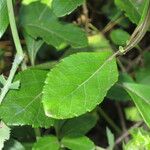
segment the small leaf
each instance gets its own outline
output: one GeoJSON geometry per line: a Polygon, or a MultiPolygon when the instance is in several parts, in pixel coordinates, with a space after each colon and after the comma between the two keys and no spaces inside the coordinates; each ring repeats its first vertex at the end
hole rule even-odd
{"type": "Polygon", "coordinates": [[[36,40],[30,36],[28,34],[24,33],[25,40],[27,45],[27,48],[30,59],[32,65],[34,65],[35,60],[36,56],[37,53],[43,44],[44,42],[41,40],[36,40]]]}
{"type": "Polygon", "coordinates": [[[46,137],[42,137],[36,142],[38,143],[35,143],[32,149],[33,150],[59,150],[59,146],[60,148],[59,142],[56,137],[52,136],[46,136],[48,137],[44,136],[46,137]]]}
{"type": "Polygon", "coordinates": [[[112,53],[109,51],[104,51],[99,53],[81,53],[75,54],[69,57],[64,59],[54,68],[49,72],[47,77],[43,91],[43,103],[46,115],[53,118],[62,119],[72,118],[72,117],[81,115],[89,111],[93,110],[96,106],[102,102],[108,90],[117,80],[118,76],[117,68],[116,64],[115,59],[109,59],[112,53]]]}
{"type": "Polygon", "coordinates": [[[8,14],[7,8],[7,4],[6,0],[0,0],[0,21],[1,19],[0,24],[0,38],[1,38],[7,28],[9,23],[8,14]]]}
{"type": "Polygon", "coordinates": [[[93,142],[87,137],[86,136],[83,136],[79,137],[64,137],[61,142],[64,146],[72,150],[95,150],[95,146],[93,142]]]}
{"type": "Polygon", "coordinates": [[[53,0],[52,3],[52,8],[55,14],[59,17],[61,17],[71,13],[71,12],[79,6],[83,4],[85,0],[53,0]]]}
{"type": "Polygon", "coordinates": [[[109,146],[108,150],[113,150],[114,144],[115,146],[115,142],[114,139],[115,141],[114,135],[109,128],[106,128],[106,130],[108,141],[109,146]]]}
{"type": "Polygon", "coordinates": [[[58,132],[60,138],[64,137],[65,136],[82,136],[86,134],[90,129],[94,127],[97,122],[97,118],[96,114],[89,113],[84,115],[83,115],[79,117],[74,118],[66,120],[59,120],[57,121],[56,119],[55,127],[57,128],[57,132],[58,132]]]}
{"type": "Polygon", "coordinates": [[[150,86],[140,84],[130,83],[124,83],[123,85],[131,97],[135,104],[142,116],[147,125],[150,127],[150,119],[149,115],[150,111],[150,86]]]}
{"type": "Polygon", "coordinates": [[[5,141],[9,139],[10,135],[10,128],[6,126],[3,122],[0,122],[0,150],[3,148],[4,144],[5,141]]]}
{"type": "Polygon", "coordinates": [[[41,102],[42,90],[47,71],[41,70],[30,70],[30,69],[24,71],[20,73],[15,77],[15,81],[19,79],[21,83],[21,87],[17,90],[10,90],[9,92],[2,103],[0,107],[0,116],[7,124],[14,125],[31,125],[34,127],[48,127],[52,125],[53,123],[53,119],[47,117],[44,113],[43,107],[41,102]]]}
{"type": "Polygon", "coordinates": [[[113,43],[120,46],[125,46],[127,41],[128,39],[129,41],[130,36],[128,32],[125,31],[120,29],[115,29],[117,30],[114,30],[111,32],[110,37],[113,43]]]}
{"type": "Polygon", "coordinates": [[[18,141],[13,139],[11,139],[5,143],[4,150],[26,150],[24,146],[18,141]]]}
{"type": "Polygon", "coordinates": [[[10,87],[10,89],[19,89],[20,83],[20,81],[16,81],[12,83],[10,87]]]}

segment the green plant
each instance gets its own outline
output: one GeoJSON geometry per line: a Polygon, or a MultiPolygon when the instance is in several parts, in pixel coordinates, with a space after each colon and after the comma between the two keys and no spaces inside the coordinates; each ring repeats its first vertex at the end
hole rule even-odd
{"type": "MultiPolygon", "coordinates": [[[[10,24],[14,47],[12,47],[17,50],[7,79],[3,74],[0,77],[1,86],[0,103],[0,117],[1,121],[0,128],[0,148],[18,150],[22,149],[45,150],[63,150],[67,149],[76,150],[99,150],[104,148],[97,146],[88,134],[91,129],[96,128],[103,117],[107,123],[105,127],[107,131],[102,133],[107,137],[106,141],[108,145],[107,149],[111,150],[117,147],[128,136],[124,121],[122,110],[126,111],[127,119],[131,118],[133,122],[144,121],[149,128],[150,126],[150,119],[149,115],[150,109],[150,78],[149,63],[150,55],[149,51],[143,52],[140,43],[143,38],[149,29],[150,23],[150,0],[137,1],[133,0],[123,0],[108,1],[101,10],[105,17],[112,20],[107,25],[102,32],[90,22],[88,8],[92,10],[92,6],[90,1],[80,0],[22,0],[21,2],[17,0],[0,0],[0,7],[0,39],[12,40],[6,33],[11,32],[6,30],[10,24]],[[104,102],[105,97],[117,105],[122,127],[111,118],[100,105],[104,102]],[[126,54],[130,51],[134,56],[143,61],[143,67],[140,67],[133,61],[130,66],[126,54]],[[129,113],[130,110],[120,108],[120,103],[135,104],[136,108],[129,113]],[[50,60],[49,51],[59,54],[60,63],[58,60],[50,60]],[[136,26],[132,34],[127,32],[126,28],[132,21],[136,26]],[[71,13],[79,8],[77,15],[79,18],[74,20],[79,22],[73,23],[72,19],[73,13],[71,13]],[[121,141],[114,139],[122,132],[126,134],[121,141]],[[103,34],[111,29],[108,39],[112,42],[111,45],[103,34]],[[43,63],[38,57],[48,58],[49,62],[43,63]],[[111,30],[116,23],[121,28],[111,30]],[[133,53],[134,48],[139,52],[133,53]],[[134,114],[139,111],[138,117],[134,114]],[[81,12],[83,8],[83,14],[78,16],[81,12]],[[116,47],[118,51],[113,51],[116,47]],[[126,21],[127,26],[123,25],[126,21]],[[30,133],[26,135],[25,131],[30,133]],[[114,129],[114,133],[110,132],[114,129]]],[[[136,134],[134,140],[126,144],[121,148],[126,149],[136,141],[144,138],[136,134]]],[[[133,146],[133,150],[137,148],[133,146]]],[[[5,44],[3,49],[6,49],[5,44]]]]}

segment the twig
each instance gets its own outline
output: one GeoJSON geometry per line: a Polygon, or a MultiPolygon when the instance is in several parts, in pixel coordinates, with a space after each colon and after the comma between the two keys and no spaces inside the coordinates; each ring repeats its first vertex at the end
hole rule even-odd
{"type": "Polygon", "coordinates": [[[142,125],[143,124],[143,120],[142,122],[139,122],[135,124],[131,127],[130,128],[130,129],[125,132],[118,138],[117,139],[115,142],[115,145],[117,145],[121,142],[122,142],[123,139],[130,135],[129,130],[136,128],[142,125]]]}
{"type": "Polygon", "coordinates": [[[98,111],[99,113],[109,124],[117,133],[120,133],[122,131],[120,129],[108,115],[99,107],[98,106],[98,111]]]}
{"type": "Polygon", "coordinates": [[[20,43],[19,36],[17,30],[14,14],[13,5],[12,0],[7,0],[7,4],[9,19],[11,29],[13,37],[13,38],[15,45],[17,53],[15,57],[14,61],[12,65],[12,68],[11,68],[9,76],[5,83],[3,88],[1,89],[0,102],[1,103],[3,99],[4,99],[12,84],[13,79],[17,70],[19,66],[23,60],[24,56],[21,44],[20,43]]]}

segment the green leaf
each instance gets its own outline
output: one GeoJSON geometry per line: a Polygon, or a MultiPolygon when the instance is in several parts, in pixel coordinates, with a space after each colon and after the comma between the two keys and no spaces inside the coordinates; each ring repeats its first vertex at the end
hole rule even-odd
{"type": "Polygon", "coordinates": [[[52,125],[53,124],[53,120],[45,115],[41,101],[42,94],[42,90],[47,71],[41,70],[25,70],[17,75],[14,80],[20,80],[21,84],[21,86],[19,90],[10,90],[0,107],[0,118],[2,118],[7,124],[14,125],[31,125],[34,127],[48,127],[52,125]]]}
{"type": "Polygon", "coordinates": [[[61,44],[67,43],[68,44],[75,48],[77,48],[84,47],[88,45],[87,40],[86,34],[78,27],[72,24],[67,24],[59,22],[57,18],[52,11],[48,6],[43,4],[38,1],[39,2],[35,2],[28,5],[24,5],[21,10],[21,17],[20,15],[21,21],[23,23],[21,23],[24,28],[26,32],[36,39],[38,38],[42,38],[46,43],[54,46],[57,48],[59,48],[61,44]]]}
{"type": "Polygon", "coordinates": [[[131,82],[132,84],[133,80],[127,73],[120,73],[119,76],[118,82],[113,86],[111,88],[108,92],[107,95],[107,97],[113,100],[124,101],[129,100],[130,98],[130,97],[126,91],[121,85],[124,83],[122,82],[131,82]]]}
{"type": "Polygon", "coordinates": [[[142,118],[137,108],[135,106],[133,107],[129,107],[125,108],[125,113],[126,119],[132,121],[137,122],[138,121],[142,121],[142,118]]]}
{"type": "Polygon", "coordinates": [[[0,21],[1,19],[0,24],[0,38],[1,38],[8,26],[9,22],[8,16],[7,5],[6,0],[0,0],[0,21]]]}
{"type": "Polygon", "coordinates": [[[109,51],[104,51],[99,53],[80,53],[72,55],[69,57],[64,59],[54,68],[49,72],[47,78],[45,82],[46,83],[43,90],[43,103],[46,115],[53,118],[64,119],[70,118],[81,115],[92,110],[99,104],[102,102],[107,92],[113,84],[117,81],[118,75],[115,59],[108,59],[113,54],[109,51]]]}
{"type": "Polygon", "coordinates": [[[41,137],[34,145],[32,149],[33,150],[59,150],[60,144],[59,146],[59,142],[56,137],[52,136],[46,136],[48,137],[44,136],[46,137],[41,137]]]}
{"type": "Polygon", "coordinates": [[[88,113],[88,114],[83,115],[79,117],[74,118],[66,120],[60,120],[56,121],[55,126],[55,127],[57,130],[57,132],[60,138],[64,137],[65,136],[82,136],[86,134],[90,129],[94,127],[97,122],[97,118],[96,114],[92,113],[88,113]]]}
{"type": "Polygon", "coordinates": [[[3,148],[4,144],[5,141],[9,139],[10,135],[10,128],[6,126],[3,122],[0,122],[0,150],[3,148]]]}
{"type": "Polygon", "coordinates": [[[150,136],[149,132],[141,128],[137,128],[135,129],[131,131],[130,130],[132,137],[130,141],[129,140],[127,144],[123,146],[123,150],[149,150],[150,148],[150,136]]]}
{"type": "Polygon", "coordinates": [[[88,138],[86,136],[83,136],[79,137],[64,137],[61,142],[64,146],[72,150],[95,150],[95,146],[93,142],[88,138]]]}
{"type": "Polygon", "coordinates": [[[117,30],[113,30],[110,35],[110,37],[113,43],[120,46],[125,46],[127,41],[127,39],[128,41],[130,37],[129,33],[121,29],[115,29],[117,30]]]}
{"type": "Polygon", "coordinates": [[[115,0],[116,5],[122,10],[125,11],[125,15],[134,23],[138,24],[141,19],[143,11],[144,11],[145,7],[147,4],[147,0],[138,0],[140,1],[134,0],[123,0],[125,1],[121,0],[115,0]]]}
{"type": "Polygon", "coordinates": [[[147,125],[150,127],[150,119],[149,115],[150,111],[150,86],[140,84],[130,83],[124,83],[124,85],[123,85],[131,97],[135,104],[142,116],[147,125]]]}
{"type": "Polygon", "coordinates": [[[52,3],[52,8],[55,14],[59,17],[61,17],[69,14],[75,9],[79,6],[83,4],[85,0],[53,0],[52,3]]]}
{"type": "Polygon", "coordinates": [[[30,59],[32,65],[34,65],[35,60],[36,56],[37,53],[39,49],[40,49],[44,42],[41,40],[36,40],[27,34],[24,34],[25,39],[27,47],[28,52],[30,59]]]}
{"type": "Polygon", "coordinates": [[[12,139],[10,139],[10,140],[6,142],[3,150],[25,150],[25,148],[19,141],[12,139]]]}
{"type": "Polygon", "coordinates": [[[108,150],[113,150],[113,148],[115,144],[115,139],[114,135],[109,128],[106,128],[106,130],[108,141],[109,146],[108,150]]]}

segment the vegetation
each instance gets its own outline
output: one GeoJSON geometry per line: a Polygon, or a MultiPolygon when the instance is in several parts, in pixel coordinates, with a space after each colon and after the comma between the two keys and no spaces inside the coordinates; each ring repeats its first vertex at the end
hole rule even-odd
{"type": "Polygon", "coordinates": [[[150,150],[150,144],[150,59],[149,32],[150,20],[150,0],[144,0],[65,0],[0,0],[0,70],[1,74],[0,79],[1,88],[0,99],[0,149],[9,150],[74,150],[135,150],[150,150]]]}

